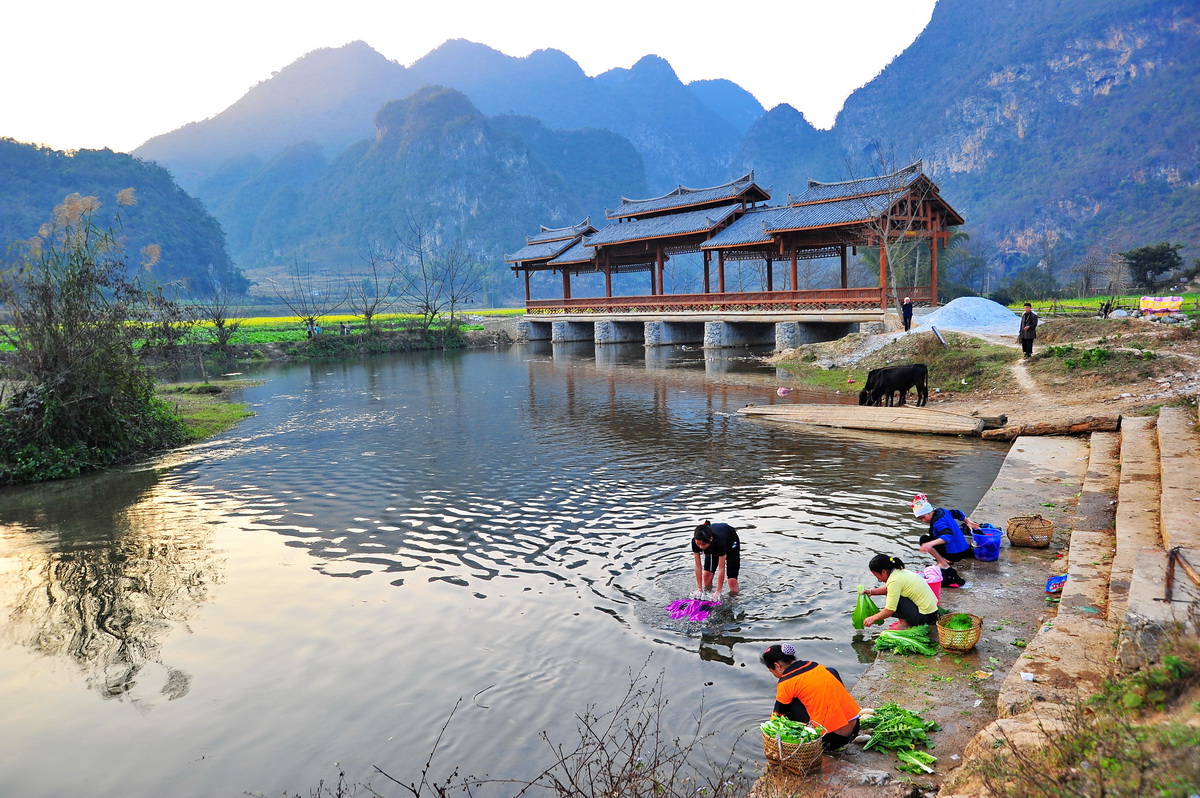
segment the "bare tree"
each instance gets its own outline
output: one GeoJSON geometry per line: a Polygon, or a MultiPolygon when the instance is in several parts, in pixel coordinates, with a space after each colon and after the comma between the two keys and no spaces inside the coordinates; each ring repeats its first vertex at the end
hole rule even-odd
{"type": "Polygon", "coordinates": [[[310,266],[296,262],[294,270],[288,281],[282,285],[272,280],[273,288],[278,298],[293,314],[301,319],[310,329],[316,326],[321,318],[337,310],[346,300],[345,284],[328,273],[314,273],[310,266]]]}
{"type": "Polygon", "coordinates": [[[401,281],[395,252],[376,244],[360,252],[360,258],[366,265],[366,271],[356,280],[350,277],[347,281],[348,308],[353,315],[363,317],[367,335],[374,335],[374,317],[386,312],[400,300],[396,290],[401,281]]]}
{"type": "MultiPolygon", "coordinates": [[[[875,260],[875,267],[881,268],[886,264],[886,278],[897,312],[900,308],[899,281],[901,276],[914,286],[919,266],[918,253],[924,250],[928,264],[928,244],[920,237],[925,229],[924,205],[934,190],[933,183],[922,176],[923,162],[918,160],[903,168],[898,168],[895,154],[887,152],[877,141],[875,145],[874,174],[870,176],[873,190],[860,198],[863,219],[862,230],[866,233],[870,244],[878,247],[885,263],[880,263],[879,255],[864,257],[865,261],[875,260]]],[[[854,177],[853,164],[847,164],[850,175],[854,177]]]]}
{"type": "Polygon", "coordinates": [[[241,325],[241,318],[246,312],[246,296],[235,292],[226,283],[220,280],[214,268],[210,266],[208,270],[211,292],[202,294],[193,293],[191,298],[193,307],[198,318],[210,325],[208,332],[213,342],[222,349],[227,348],[231,340],[237,333],[241,325]]]}
{"type": "Polygon", "coordinates": [[[403,229],[397,235],[404,255],[400,271],[401,293],[405,301],[421,319],[421,332],[427,335],[438,317],[448,313],[451,326],[460,307],[475,295],[483,285],[483,267],[470,254],[460,240],[443,241],[439,238],[434,224],[411,213],[406,217],[403,229]]]}

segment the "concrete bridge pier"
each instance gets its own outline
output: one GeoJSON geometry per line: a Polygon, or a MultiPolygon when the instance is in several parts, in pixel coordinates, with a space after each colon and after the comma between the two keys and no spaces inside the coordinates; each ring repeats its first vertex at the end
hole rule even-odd
{"type": "Polygon", "coordinates": [[[643,339],[646,347],[670,346],[685,344],[701,344],[705,339],[705,322],[682,322],[652,321],[644,323],[643,339]]]}
{"type": "Polygon", "coordinates": [[[742,346],[775,344],[775,324],[760,322],[743,322],[711,321],[704,324],[703,348],[724,348],[742,346]]]}
{"type": "Polygon", "coordinates": [[[634,342],[641,343],[644,339],[644,329],[647,325],[643,322],[601,321],[596,321],[594,325],[594,339],[596,344],[616,344],[634,342]]]}
{"type": "Polygon", "coordinates": [[[540,341],[550,341],[552,336],[551,331],[552,323],[549,321],[534,321],[526,319],[518,322],[518,338],[529,342],[540,341]]]}
{"type": "Polygon", "coordinates": [[[793,349],[801,345],[836,340],[858,330],[858,323],[817,323],[795,322],[781,322],[775,324],[774,335],[774,342],[776,351],[782,351],[788,349],[793,349]]]}
{"type": "Polygon", "coordinates": [[[592,322],[554,321],[551,325],[551,340],[555,343],[562,343],[580,341],[594,341],[597,324],[592,322]]]}

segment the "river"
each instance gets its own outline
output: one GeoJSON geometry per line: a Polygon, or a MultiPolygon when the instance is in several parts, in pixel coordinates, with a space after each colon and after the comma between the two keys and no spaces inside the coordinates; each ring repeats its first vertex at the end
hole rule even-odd
{"type": "Polygon", "coordinates": [[[0,686],[7,708],[0,739],[0,785],[12,796],[215,796],[304,794],[339,775],[385,788],[374,766],[413,782],[449,719],[430,773],[526,778],[551,762],[542,734],[569,741],[577,712],[614,708],[639,670],[662,683],[671,733],[685,732],[700,711],[714,751],[761,760],[756,727],[769,714],[774,682],[756,658],[772,642],[794,642],[802,655],[839,668],[849,684],[866,668],[872,653],[848,622],[856,584],[872,581],[865,564],[878,551],[913,561],[917,525],[906,502],[923,490],[938,504],[972,508],[999,470],[1006,448],[982,442],[803,430],[735,416],[745,403],[804,400],[774,392],[781,375],[739,352],[530,344],[499,350],[383,356],[358,361],[265,366],[240,393],[257,414],[220,437],[118,471],[0,492],[0,686]],[[688,542],[692,526],[705,519],[733,524],[744,542],[742,592],[701,624],[670,620],[662,606],[694,590],[688,542]]]}

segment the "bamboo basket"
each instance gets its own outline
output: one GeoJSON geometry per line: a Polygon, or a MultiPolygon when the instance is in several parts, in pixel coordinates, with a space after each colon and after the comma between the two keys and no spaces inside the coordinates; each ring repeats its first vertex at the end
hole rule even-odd
{"type": "Polygon", "coordinates": [[[951,612],[938,619],[936,626],[939,642],[944,650],[954,653],[966,653],[974,647],[980,638],[982,629],[982,619],[978,616],[968,613],[959,613],[951,612]],[[944,624],[950,618],[959,614],[966,614],[971,618],[972,622],[971,628],[967,630],[948,629],[944,624]]]}
{"type": "Polygon", "coordinates": [[[762,732],[764,752],[769,763],[777,764],[794,773],[801,775],[806,774],[820,764],[823,752],[823,747],[821,738],[805,743],[799,744],[785,743],[778,739],[769,736],[766,732],[762,732]]]}
{"type": "Polygon", "coordinates": [[[1007,535],[1012,546],[1036,548],[1046,548],[1050,544],[1053,534],[1053,522],[1038,515],[1009,518],[1007,530],[1007,535]]]}

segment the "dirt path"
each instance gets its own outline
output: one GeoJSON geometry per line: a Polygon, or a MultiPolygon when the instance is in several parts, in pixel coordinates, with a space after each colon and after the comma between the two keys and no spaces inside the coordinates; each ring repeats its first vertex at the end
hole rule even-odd
{"type": "Polygon", "coordinates": [[[1024,360],[1019,360],[1010,366],[1010,372],[1021,389],[1025,404],[1030,405],[1034,408],[1044,407],[1051,404],[1058,406],[1055,402],[1040,389],[1029,373],[1024,360]]]}

